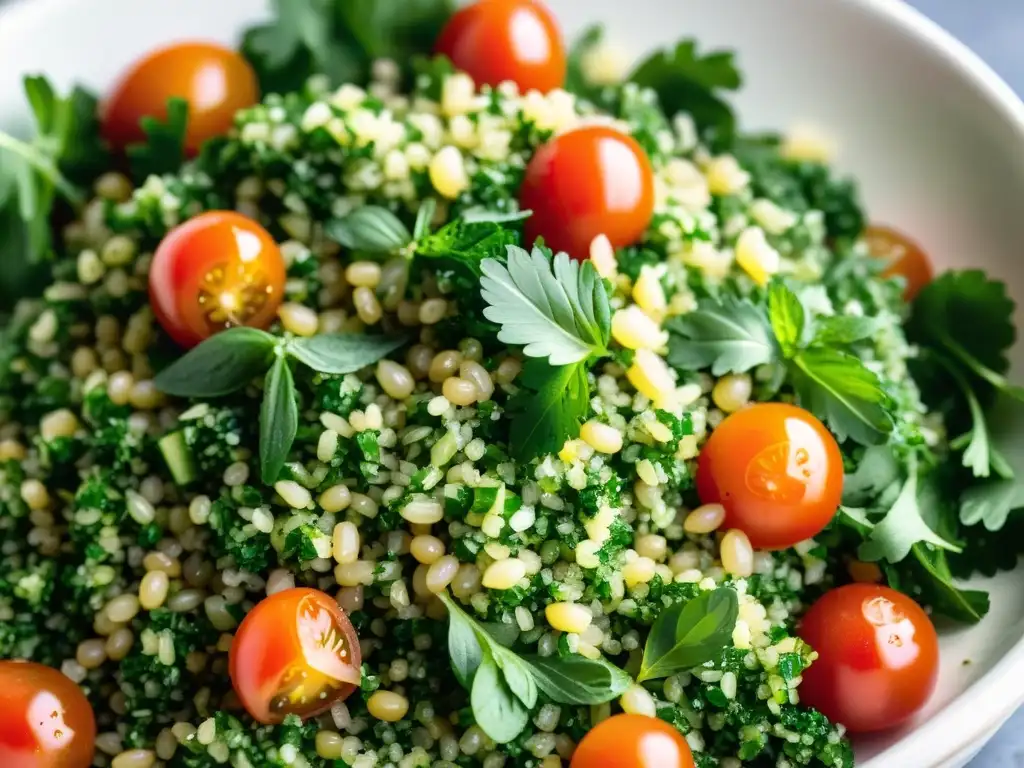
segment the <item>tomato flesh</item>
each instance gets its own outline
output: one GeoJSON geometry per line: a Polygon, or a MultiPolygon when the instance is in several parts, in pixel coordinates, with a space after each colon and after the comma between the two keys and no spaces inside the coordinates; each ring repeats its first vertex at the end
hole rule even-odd
{"type": "Polygon", "coordinates": [[[232,127],[235,115],[239,110],[255,104],[259,96],[255,72],[240,54],[217,44],[196,42],[176,44],[156,50],[134,63],[125,73],[111,92],[103,105],[101,118],[103,135],[115,148],[122,149],[128,145],[146,139],[138,121],[147,115],[163,120],[167,117],[167,100],[173,97],[185,98],[189,107],[185,141],[186,153],[195,154],[203,142],[213,137],[225,135],[232,127]]]}
{"type": "Polygon", "coordinates": [[[91,764],[96,733],[95,721],[91,706],[79,687],[56,669],[26,661],[0,661],[0,765],[4,768],[85,768],[91,764]]]}
{"type": "Polygon", "coordinates": [[[855,733],[873,732],[894,727],[908,720],[924,706],[934,690],[938,675],[938,638],[930,619],[920,606],[906,595],[884,586],[872,584],[852,584],[829,591],[810,608],[801,621],[797,634],[818,653],[819,658],[804,672],[799,691],[802,703],[815,708],[855,733]]]}
{"type": "Polygon", "coordinates": [[[818,419],[802,408],[782,403],[759,403],[731,414],[714,430],[699,454],[697,474],[697,489],[702,503],[721,503],[726,511],[725,527],[742,529],[756,549],[784,549],[819,533],[832,519],[840,503],[843,481],[843,461],[837,441],[818,419]]]}
{"type": "Polygon", "coordinates": [[[254,719],[265,724],[279,723],[290,713],[305,719],[326,711],[337,701],[347,698],[360,684],[361,655],[357,635],[348,617],[333,598],[317,589],[293,588],[266,597],[248,613],[235,634],[229,654],[229,671],[234,689],[244,707],[254,719]]]}
{"type": "Polygon", "coordinates": [[[867,228],[864,235],[869,251],[872,255],[885,261],[888,265],[882,274],[886,277],[901,276],[905,281],[904,298],[910,302],[921,289],[933,280],[933,269],[928,257],[920,246],[904,234],[890,227],[879,225],[872,225],[867,228]]]}
{"type": "Polygon", "coordinates": [[[531,89],[547,92],[563,85],[567,69],[566,52],[556,20],[544,4],[536,0],[478,0],[453,14],[442,31],[436,45],[436,51],[447,56],[458,69],[469,74],[478,85],[496,86],[505,81],[513,81],[524,92],[531,89]]]}
{"type": "Polygon", "coordinates": [[[589,731],[576,748],[569,768],[694,768],[692,753],[685,739],[679,731],[660,719],[642,715],[622,714],[608,718],[589,731]]]}
{"type": "Polygon", "coordinates": [[[201,214],[176,227],[160,243],[154,255],[149,274],[149,291],[151,305],[160,324],[177,343],[185,348],[194,346],[220,330],[241,325],[265,329],[272,323],[283,298],[286,272],[280,249],[267,231],[252,219],[230,211],[214,211],[201,214]]]}
{"type": "Polygon", "coordinates": [[[632,244],[641,239],[653,216],[655,199],[653,170],[645,152],[632,137],[605,126],[591,126],[574,130],[556,137],[538,149],[528,165],[520,192],[520,207],[534,211],[525,224],[528,244],[543,235],[547,245],[556,251],[565,251],[578,260],[587,259],[590,246],[595,237],[605,234],[616,248],[632,244]]]}

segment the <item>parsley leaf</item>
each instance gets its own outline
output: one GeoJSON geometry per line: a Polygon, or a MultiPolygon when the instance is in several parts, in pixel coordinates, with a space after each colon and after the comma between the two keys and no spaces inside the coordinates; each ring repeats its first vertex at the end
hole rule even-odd
{"type": "Polygon", "coordinates": [[[999,480],[974,485],[964,491],[960,499],[960,519],[963,524],[969,526],[982,523],[988,531],[997,531],[1003,528],[1011,512],[1024,507],[1024,486],[1012,480],[999,480]]]}
{"type": "Polygon", "coordinates": [[[517,460],[524,461],[560,450],[567,439],[575,438],[589,410],[589,384],[587,376],[587,363],[583,361],[568,365],[555,367],[540,359],[534,358],[526,361],[518,383],[523,387],[510,401],[508,407],[510,417],[510,454],[517,460]]]}
{"type": "Polygon", "coordinates": [[[146,141],[131,145],[126,149],[134,181],[141,183],[150,176],[173,173],[179,170],[185,159],[185,137],[188,119],[188,101],[181,98],[173,97],[167,100],[166,115],[163,120],[152,116],[143,117],[140,121],[141,128],[146,135],[146,141]]]}
{"type": "Polygon", "coordinates": [[[703,299],[693,312],[672,319],[666,326],[670,334],[668,361],[674,367],[685,370],[697,370],[710,368],[712,375],[719,376],[729,373],[739,373],[780,359],[780,351],[763,311],[748,301],[724,294],[720,299],[703,299]]]}
{"type": "Polygon", "coordinates": [[[822,346],[837,345],[849,345],[870,338],[876,331],[878,327],[878,322],[875,318],[859,316],[827,316],[818,318],[815,322],[815,333],[813,342],[822,346]]]}
{"type": "Polygon", "coordinates": [[[530,357],[547,358],[552,365],[567,365],[605,354],[610,336],[610,310],[608,293],[604,283],[589,259],[581,264],[562,252],[551,258],[541,248],[534,248],[532,254],[516,246],[507,246],[507,266],[492,257],[481,262],[481,294],[488,306],[482,311],[485,317],[501,326],[497,339],[507,344],[524,345],[524,353],[530,357]]]}
{"type": "MultiPolygon", "coordinates": [[[[955,620],[970,623],[976,623],[987,614],[991,604],[986,591],[962,589],[953,584],[953,578],[945,551],[919,543],[914,545],[907,565],[916,566],[928,579],[917,579],[928,604],[936,611],[955,620]]],[[[896,583],[892,585],[898,588],[904,585],[896,583]]]]}
{"type": "Polygon", "coordinates": [[[780,281],[776,280],[770,284],[768,294],[768,314],[772,329],[785,357],[792,357],[802,344],[807,324],[805,310],[798,296],[780,281]]]}
{"type": "Polygon", "coordinates": [[[717,51],[703,55],[699,54],[694,39],[681,40],[672,50],[657,52],[641,63],[629,78],[632,83],[655,90],[666,114],[670,116],[683,112],[690,114],[700,132],[706,136],[726,143],[736,132],[736,117],[730,105],[722,98],[721,91],[738,91],[743,81],[734,61],[732,51],[717,51]]]}
{"type": "Polygon", "coordinates": [[[481,265],[485,258],[497,258],[505,255],[508,246],[517,245],[520,240],[515,230],[509,229],[496,222],[468,222],[460,218],[450,222],[437,231],[420,238],[416,246],[416,257],[438,261],[442,265],[456,265],[466,268],[476,276],[481,276],[481,265]]]}
{"type": "Polygon", "coordinates": [[[872,528],[866,540],[859,546],[858,555],[864,561],[885,560],[894,564],[907,557],[914,545],[921,542],[953,552],[960,552],[960,547],[948,541],[938,534],[925,522],[919,502],[918,485],[918,472],[916,462],[912,457],[908,466],[908,475],[897,498],[882,520],[872,528]]]}

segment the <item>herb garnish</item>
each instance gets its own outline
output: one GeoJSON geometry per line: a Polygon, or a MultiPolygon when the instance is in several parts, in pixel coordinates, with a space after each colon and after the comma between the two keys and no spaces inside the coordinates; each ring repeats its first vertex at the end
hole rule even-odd
{"type": "Polygon", "coordinates": [[[645,647],[640,671],[637,677],[638,682],[667,677],[689,670],[715,658],[731,642],[738,615],[738,599],[736,591],[730,587],[720,587],[715,590],[704,592],[685,603],[680,602],[662,610],[650,631],[645,647]]]}
{"type": "Polygon", "coordinates": [[[487,735],[499,743],[509,743],[526,728],[530,711],[537,705],[539,691],[556,703],[580,705],[605,703],[622,694],[633,681],[628,674],[603,659],[594,660],[576,655],[559,657],[521,656],[503,645],[488,629],[470,616],[445,592],[440,597],[449,611],[448,645],[453,670],[462,685],[469,690],[474,719],[487,735]]]}
{"type": "Polygon", "coordinates": [[[145,116],[140,121],[140,125],[146,137],[146,141],[130,145],[126,150],[129,160],[133,179],[140,185],[150,176],[173,173],[179,170],[185,160],[185,138],[188,120],[188,100],[172,96],[166,103],[166,119],[162,120],[152,116],[145,116]]]}
{"type": "Polygon", "coordinates": [[[174,396],[196,398],[217,398],[242,389],[266,370],[260,421],[261,478],[266,485],[275,482],[286,461],[297,432],[298,420],[294,379],[288,360],[293,359],[320,373],[337,375],[355,372],[379,360],[405,343],[405,338],[356,334],[323,334],[307,338],[281,338],[257,329],[237,327],[215,334],[156,375],[154,383],[160,391],[174,396]]]}

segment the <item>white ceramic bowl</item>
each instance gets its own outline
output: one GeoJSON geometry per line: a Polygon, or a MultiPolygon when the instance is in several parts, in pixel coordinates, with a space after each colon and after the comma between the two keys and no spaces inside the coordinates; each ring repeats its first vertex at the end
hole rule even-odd
{"type": "MultiPolygon", "coordinates": [[[[692,34],[706,46],[736,48],[747,81],[736,101],[745,127],[778,129],[809,120],[837,136],[842,167],[858,176],[872,218],[899,226],[919,239],[940,266],[980,266],[1007,281],[1013,295],[1024,299],[1024,268],[1019,251],[1024,237],[1024,105],[989,68],[941,29],[896,0],[551,0],[569,37],[594,20],[606,21],[613,37],[637,54],[692,34]]],[[[129,61],[158,44],[182,38],[206,38],[234,43],[242,26],[266,14],[266,0],[18,0],[0,10],[0,120],[15,126],[25,119],[20,86],[21,73],[44,70],[63,86],[77,80],[102,90],[129,61]]],[[[868,768],[956,768],[965,764],[1024,699],[1024,573],[1019,569],[985,584],[992,592],[992,613],[978,626],[943,631],[941,683],[927,710],[907,728],[857,745],[858,763],[868,768]]]]}

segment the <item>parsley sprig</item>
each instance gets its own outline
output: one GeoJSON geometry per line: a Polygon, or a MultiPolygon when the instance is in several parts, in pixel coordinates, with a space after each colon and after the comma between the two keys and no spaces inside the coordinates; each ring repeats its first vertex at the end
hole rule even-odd
{"type": "Polygon", "coordinates": [[[337,375],[355,372],[378,361],[405,343],[405,338],[356,334],[323,334],[308,338],[277,337],[259,329],[237,327],[215,334],[157,374],[153,382],[159,390],[173,396],[204,399],[222,397],[244,388],[265,373],[260,418],[260,448],[261,478],[266,485],[275,482],[284,466],[298,431],[297,392],[289,360],[294,360],[320,373],[337,375]]]}

